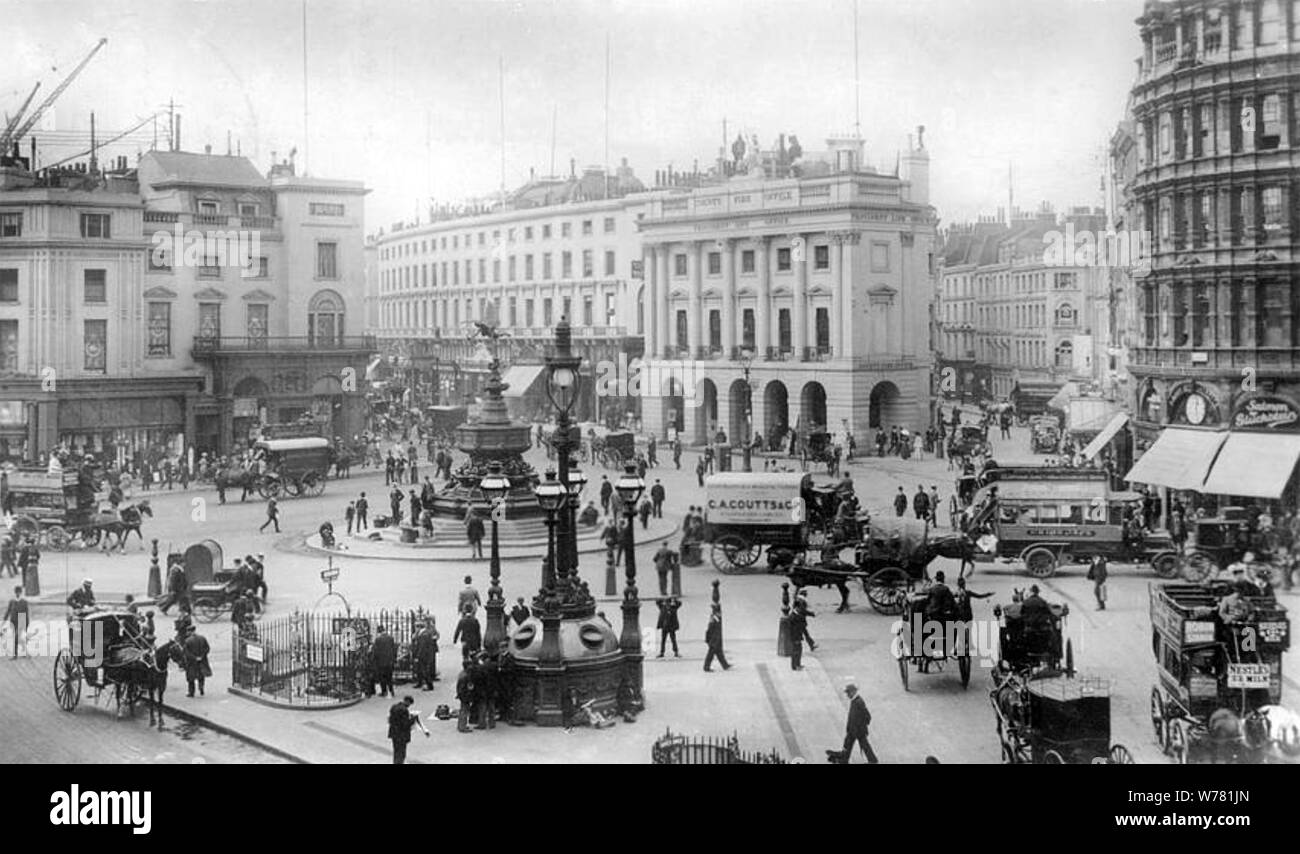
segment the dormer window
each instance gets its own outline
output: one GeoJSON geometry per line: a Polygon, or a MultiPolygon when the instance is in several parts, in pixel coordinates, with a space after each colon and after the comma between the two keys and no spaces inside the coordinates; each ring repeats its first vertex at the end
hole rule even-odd
{"type": "Polygon", "coordinates": [[[238,206],[238,212],[240,217],[256,217],[260,215],[260,207],[257,203],[247,202],[240,202],[238,206]]]}
{"type": "Polygon", "coordinates": [[[202,215],[219,215],[219,204],[217,201],[205,200],[199,200],[197,204],[198,206],[198,213],[202,215]]]}

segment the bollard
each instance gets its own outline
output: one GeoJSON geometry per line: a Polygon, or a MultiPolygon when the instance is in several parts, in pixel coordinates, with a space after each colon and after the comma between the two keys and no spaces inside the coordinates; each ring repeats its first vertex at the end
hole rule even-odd
{"type": "Polygon", "coordinates": [[[23,566],[22,575],[22,579],[25,595],[29,597],[36,597],[40,595],[39,572],[39,557],[34,556],[23,566]]]}
{"type": "Polygon", "coordinates": [[[681,568],[680,555],[671,562],[671,594],[676,597],[682,596],[681,577],[681,568]]]}
{"type": "Polygon", "coordinates": [[[791,657],[791,644],[789,630],[790,598],[788,581],[781,584],[782,590],[782,615],[779,622],[777,645],[777,657],[791,657]]]}
{"type": "Polygon", "coordinates": [[[618,595],[617,584],[617,576],[614,547],[607,547],[605,595],[615,597],[618,595]]]}
{"type": "Polygon", "coordinates": [[[156,599],[161,596],[162,592],[161,578],[158,554],[158,544],[159,542],[156,538],[151,540],[151,548],[150,565],[148,574],[147,589],[147,596],[152,599],[156,599]]]}

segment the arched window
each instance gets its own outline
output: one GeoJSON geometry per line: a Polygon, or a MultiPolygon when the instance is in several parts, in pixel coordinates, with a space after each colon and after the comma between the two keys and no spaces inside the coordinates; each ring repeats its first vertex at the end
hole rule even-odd
{"type": "Polygon", "coordinates": [[[1076,312],[1072,305],[1068,303],[1061,303],[1056,310],[1055,315],[1055,321],[1057,325],[1070,326],[1074,326],[1076,319],[1076,312]]]}
{"type": "Polygon", "coordinates": [[[324,290],[317,293],[309,303],[308,328],[309,346],[341,346],[344,333],[345,310],[344,301],[339,294],[331,290],[324,290]]]}
{"type": "Polygon", "coordinates": [[[1055,350],[1055,367],[1067,369],[1073,367],[1073,349],[1072,342],[1068,340],[1064,340],[1059,343],[1055,350]]]}

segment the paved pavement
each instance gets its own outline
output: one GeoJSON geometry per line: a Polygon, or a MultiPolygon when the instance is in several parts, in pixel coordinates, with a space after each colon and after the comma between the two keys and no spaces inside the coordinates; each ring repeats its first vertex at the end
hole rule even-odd
{"type": "MultiPolygon", "coordinates": [[[[638,722],[602,731],[498,727],[494,732],[460,736],[451,722],[431,722],[432,738],[413,742],[411,758],[423,762],[539,761],[648,762],[653,740],[665,730],[719,736],[737,734],[743,747],[824,761],[823,750],[841,744],[845,711],[842,687],[850,678],[860,686],[873,714],[872,742],[883,761],[918,762],[933,754],[945,762],[998,762],[999,750],[988,694],[988,669],[977,668],[967,690],[952,671],[912,677],[910,691],[903,690],[890,648],[892,619],[874,613],[855,587],[851,613],[835,614],[839,595],[832,589],[811,591],[811,630],[819,649],[805,655],[806,670],[795,674],[774,652],[782,579],[766,575],[722,575],[707,564],[684,570],[684,606],[681,613],[684,658],[645,661],[647,711],[638,722]],[[728,652],[737,666],[731,671],[706,674],[701,670],[710,583],[721,580],[728,652]]],[[[211,491],[156,495],[156,517],[145,522],[146,536],[160,536],[163,552],[211,537],[225,546],[227,564],[238,554],[266,551],[271,616],[314,606],[326,591],[318,575],[326,560],[302,544],[327,517],[341,530],[342,511],[359,490],[381,491],[382,473],[357,469],[350,480],[330,481],[324,497],[281,502],[283,535],[256,531],[264,517],[261,501],[218,506],[211,491]]],[[[1096,613],[1083,567],[1069,567],[1041,586],[1049,599],[1070,603],[1068,629],[1079,668],[1108,676],[1112,684],[1112,740],[1130,747],[1138,761],[1164,761],[1154,744],[1147,712],[1155,671],[1151,657],[1146,587],[1155,579],[1148,568],[1112,566],[1109,609],[1096,613]]],[[[224,692],[230,657],[227,622],[200,627],[214,643],[217,677],[207,697],[193,700],[173,691],[168,702],[314,762],[385,762],[388,756],[384,721],[388,701],[373,699],[344,710],[300,712],[271,709],[224,692]]],[[[362,557],[345,560],[336,587],[357,608],[425,606],[449,630],[462,575],[470,573],[481,592],[487,587],[487,561],[435,562],[380,560],[362,557]]],[[[943,459],[862,458],[849,466],[864,505],[875,514],[893,515],[890,503],[898,487],[938,486],[945,506],[955,477],[943,459]]],[[[41,582],[57,602],[67,585],[90,573],[100,590],[143,593],[148,571],[148,554],[133,543],[124,556],[75,553],[45,555],[41,582]]],[[[970,586],[996,596],[976,603],[976,618],[990,618],[993,604],[1008,601],[1013,587],[1027,587],[1031,579],[1016,565],[980,564],[970,586]]],[[[661,477],[668,492],[666,515],[670,523],[704,498],[693,473],[695,455],[686,453],[681,472],[662,465],[647,478],[661,477]]],[[[535,592],[540,577],[537,560],[512,558],[502,564],[506,601],[535,592]]],[[[1042,461],[1028,452],[1028,431],[1015,427],[1010,441],[993,438],[995,456],[1002,462],[1042,461]]],[[[434,693],[418,695],[417,708],[427,713],[452,700],[452,672],[434,693]]],[[[1300,670],[1293,655],[1285,662],[1285,700],[1294,706],[1300,693],[1300,670]]],[[[643,595],[654,585],[651,559],[654,543],[636,549],[643,595]]],[[[582,560],[582,573],[595,590],[603,590],[603,562],[591,555],[582,560]]],[[[45,710],[32,726],[49,728],[58,719],[45,710]]],[[[642,612],[642,627],[653,626],[655,610],[648,602],[642,612]]],[[[47,710],[49,686],[32,683],[47,710]]],[[[955,562],[940,558],[932,568],[955,571],[955,562]]],[[[544,471],[545,458],[532,450],[529,460],[544,471]]],[[[1283,602],[1295,609],[1298,596],[1284,593],[1283,602]]],[[[18,715],[36,714],[24,705],[18,715]]]]}

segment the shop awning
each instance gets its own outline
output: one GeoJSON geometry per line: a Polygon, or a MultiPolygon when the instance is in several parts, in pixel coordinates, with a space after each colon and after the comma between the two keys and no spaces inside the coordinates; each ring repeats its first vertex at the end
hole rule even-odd
{"type": "Polygon", "coordinates": [[[1300,435],[1244,432],[1234,432],[1229,435],[1220,452],[1207,479],[1203,491],[1214,494],[1279,499],[1300,460],[1300,435]]]}
{"type": "Polygon", "coordinates": [[[1130,482],[1205,492],[1204,480],[1227,436],[1226,432],[1167,427],[1124,478],[1130,482]]]}
{"type": "Polygon", "coordinates": [[[1079,395],[1079,385],[1073,381],[1064,383],[1052,398],[1048,402],[1048,406],[1059,409],[1064,410],[1068,407],[1070,398],[1079,395]]]}
{"type": "Polygon", "coordinates": [[[545,365],[514,365],[507,370],[502,379],[509,387],[504,391],[502,396],[506,398],[521,398],[526,396],[538,379],[545,371],[545,365]]]}
{"type": "Polygon", "coordinates": [[[1103,429],[1088,445],[1083,451],[1083,457],[1089,460],[1096,456],[1114,437],[1127,422],[1128,416],[1125,412],[1113,416],[1103,429]]]}

